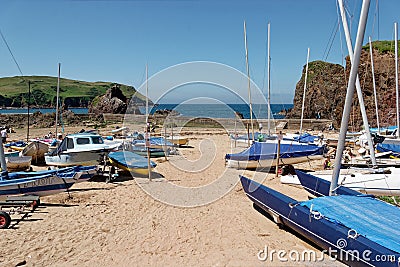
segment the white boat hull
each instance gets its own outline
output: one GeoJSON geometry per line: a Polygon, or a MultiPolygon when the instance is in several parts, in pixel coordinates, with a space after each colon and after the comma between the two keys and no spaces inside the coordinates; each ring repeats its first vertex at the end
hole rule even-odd
{"type": "MultiPolygon", "coordinates": [[[[269,159],[267,160],[249,161],[227,160],[227,166],[231,168],[244,169],[268,168],[272,166],[276,166],[277,160],[278,159],[269,159]]],[[[288,158],[280,158],[279,161],[279,165],[284,165],[300,163],[305,162],[311,160],[321,159],[324,157],[321,155],[313,155],[311,156],[298,157],[288,158]]]]}
{"type": "Polygon", "coordinates": [[[62,152],[58,155],[51,156],[46,154],[45,158],[46,164],[50,166],[55,166],[62,167],[82,165],[83,166],[98,165],[101,161],[106,153],[107,152],[101,151],[83,151],[81,152],[62,152]]]}

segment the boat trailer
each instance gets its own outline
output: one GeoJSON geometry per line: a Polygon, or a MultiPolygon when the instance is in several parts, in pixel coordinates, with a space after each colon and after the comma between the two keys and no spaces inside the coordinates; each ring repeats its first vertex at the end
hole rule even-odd
{"type": "Polygon", "coordinates": [[[9,227],[11,223],[12,219],[11,220],[11,215],[18,214],[22,215],[21,218],[17,219],[19,221],[23,220],[29,213],[34,211],[38,206],[40,204],[40,200],[39,196],[8,196],[4,201],[0,201],[0,229],[5,229],[9,227]]]}

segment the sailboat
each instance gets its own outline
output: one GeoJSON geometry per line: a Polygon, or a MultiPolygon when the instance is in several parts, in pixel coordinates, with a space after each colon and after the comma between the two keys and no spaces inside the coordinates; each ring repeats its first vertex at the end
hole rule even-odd
{"type": "Polygon", "coordinates": [[[386,261],[379,262],[379,266],[397,266],[400,255],[400,231],[395,226],[400,219],[400,209],[394,206],[368,195],[364,195],[350,189],[346,189],[347,194],[343,194],[339,196],[327,196],[305,201],[298,201],[268,187],[260,184],[245,177],[241,176],[241,183],[244,191],[254,204],[256,208],[268,213],[275,223],[293,230],[311,241],[326,252],[331,257],[339,260],[350,266],[377,266],[377,260],[383,258],[386,254],[386,261]]]}
{"type": "Polygon", "coordinates": [[[254,142],[250,147],[240,153],[230,154],[226,154],[225,157],[226,163],[228,167],[242,169],[270,168],[271,166],[293,164],[309,161],[309,160],[322,159],[325,148],[324,146],[311,145],[298,143],[283,143],[279,144],[276,142],[254,142]]]}

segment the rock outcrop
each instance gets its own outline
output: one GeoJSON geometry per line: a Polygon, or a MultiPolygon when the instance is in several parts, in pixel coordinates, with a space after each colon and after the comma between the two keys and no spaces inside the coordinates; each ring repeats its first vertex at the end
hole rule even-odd
{"type": "Polygon", "coordinates": [[[127,109],[127,100],[120,89],[119,85],[115,85],[107,90],[105,95],[96,97],[89,106],[89,113],[101,114],[102,113],[124,114],[127,109]]]}
{"type": "MultiPolygon", "coordinates": [[[[346,69],[340,65],[319,61],[309,63],[309,67],[306,93],[304,109],[304,118],[310,118],[333,119],[335,128],[339,128],[341,121],[347,87],[351,66],[349,56],[346,59],[346,69]]],[[[379,122],[381,126],[396,125],[395,61],[393,52],[373,49],[375,82],[377,93],[379,122]]],[[[377,123],[376,116],[372,73],[371,68],[371,61],[369,51],[369,46],[365,46],[362,51],[359,69],[359,77],[368,118],[371,127],[376,127],[377,123]]],[[[287,116],[289,118],[301,118],[301,112],[304,86],[305,66],[304,66],[301,79],[296,86],[294,100],[293,102],[294,106],[287,116]]],[[[350,119],[350,123],[354,130],[360,130],[363,124],[357,94],[355,93],[353,100],[352,111],[350,119]]]]}

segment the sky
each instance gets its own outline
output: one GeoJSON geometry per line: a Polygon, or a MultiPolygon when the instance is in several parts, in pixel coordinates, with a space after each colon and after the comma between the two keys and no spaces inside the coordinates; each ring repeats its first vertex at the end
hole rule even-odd
{"type": "MultiPolygon", "coordinates": [[[[34,1],[2,0],[0,4],[0,29],[24,75],[34,75],[57,76],[57,64],[61,62],[61,77],[76,80],[114,82],[133,86],[143,93],[146,76],[146,66],[148,64],[149,90],[158,91],[150,84],[151,78],[164,71],[167,78],[169,69],[175,70],[175,75],[179,75],[174,66],[192,62],[214,62],[239,71],[247,77],[243,21],[246,25],[249,71],[251,79],[263,94],[267,95],[267,22],[271,24],[270,39],[271,72],[270,77],[271,103],[292,103],[296,84],[300,79],[303,67],[307,59],[307,49],[310,48],[310,61],[319,60],[342,64],[347,53],[342,27],[337,32],[338,17],[336,0],[261,0],[239,1],[217,0],[192,1],[188,0],[162,1],[106,1],[38,0],[34,1]]],[[[400,19],[400,0],[372,1],[370,7],[364,44],[369,36],[374,40],[394,40],[394,23],[400,19]]],[[[4,41],[0,39],[0,78],[21,75],[4,41]]],[[[345,0],[354,43],[362,0],[345,0]]],[[[182,101],[182,90],[175,94],[169,94],[169,102],[182,101]]],[[[211,86],[203,92],[204,96],[211,94],[219,86],[211,86]]],[[[211,69],[205,65],[197,71],[211,74],[211,69]]],[[[246,83],[240,84],[238,90],[246,90],[246,83]]],[[[228,96],[224,100],[228,102],[233,100],[228,96]]],[[[216,94],[225,95],[224,90],[216,94]]],[[[154,97],[159,98],[161,93],[154,97]]]]}

